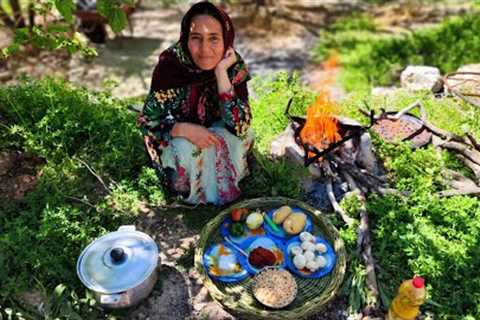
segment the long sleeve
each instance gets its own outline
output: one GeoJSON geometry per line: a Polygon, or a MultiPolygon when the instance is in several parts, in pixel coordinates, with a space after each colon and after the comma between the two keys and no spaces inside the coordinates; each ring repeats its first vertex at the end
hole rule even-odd
{"type": "Polygon", "coordinates": [[[142,114],[140,115],[139,122],[142,128],[144,134],[153,137],[160,145],[167,146],[171,138],[171,131],[177,120],[174,115],[175,111],[174,110],[178,105],[178,90],[172,89],[167,90],[151,91],[146,98],[142,114]]]}
{"type": "Polygon", "coordinates": [[[241,136],[245,134],[250,125],[251,115],[251,111],[248,102],[248,91],[246,82],[242,82],[235,86],[233,92],[219,95],[219,101],[221,109],[221,116],[228,130],[237,136],[241,136]]]}

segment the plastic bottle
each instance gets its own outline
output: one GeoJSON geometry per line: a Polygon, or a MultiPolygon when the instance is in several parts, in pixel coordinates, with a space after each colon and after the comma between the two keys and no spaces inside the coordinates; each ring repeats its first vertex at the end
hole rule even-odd
{"type": "Polygon", "coordinates": [[[386,318],[389,320],[414,320],[419,312],[419,307],[425,302],[426,293],[424,283],[424,279],[416,276],[412,279],[407,280],[402,283],[398,291],[397,295],[393,300],[391,304],[386,318]]]}

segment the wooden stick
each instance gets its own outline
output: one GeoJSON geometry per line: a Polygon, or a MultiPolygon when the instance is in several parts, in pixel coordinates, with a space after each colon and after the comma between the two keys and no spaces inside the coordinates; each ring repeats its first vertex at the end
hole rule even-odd
{"type": "Polygon", "coordinates": [[[460,154],[457,154],[457,157],[462,160],[464,164],[472,170],[478,182],[480,182],[480,166],[474,162],[471,161],[467,158],[460,154]]]}
{"type": "Polygon", "coordinates": [[[407,197],[411,195],[411,192],[409,191],[400,191],[396,189],[392,188],[377,187],[378,192],[382,195],[385,195],[392,194],[400,196],[407,197]]]}
{"type": "Polygon", "coordinates": [[[8,15],[2,6],[1,4],[0,6],[0,19],[5,25],[5,26],[13,29],[15,27],[15,23],[8,15]]]}
{"type": "MultiPolygon", "coordinates": [[[[361,244],[361,248],[362,256],[366,268],[367,278],[366,280],[369,293],[372,298],[373,306],[368,305],[363,309],[364,316],[370,314],[372,307],[374,309],[378,308],[379,299],[378,298],[379,294],[376,275],[375,268],[375,264],[372,253],[371,244],[371,240],[369,228],[369,220],[367,211],[363,207],[360,212],[360,220],[359,233],[363,233],[363,240],[361,244]]],[[[361,196],[363,203],[366,199],[362,196],[361,196]]]]}
{"type": "Polygon", "coordinates": [[[87,200],[85,199],[80,198],[71,196],[65,196],[65,198],[79,202],[88,206],[96,210],[97,208],[87,200]]]}
{"type": "Polygon", "coordinates": [[[354,219],[348,216],[344,211],[339,204],[336,199],[333,191],[332,180],[331,178],[327,178],[326,186],[328,198],[335,212],[339,214],[343,221],[349,226],[353,225],[354,219]]]}
{"type": "Polygon", "coordinates": [[[416,100],[416,101],[405,108],[399,111],[393,116],[389,116],[388,118],[393,120],[397,120],[410,111],[415,108],[419,108],[421,115],[421,119],[424,120],[426,119],[426,112],[424,107],[419,100],[416,100]]]}
{"type": "Polygon", "coordinates": [[[96,173],[87,163],[80,159],[77,160],[84,165],[92,175],[94,175],[97,179],[102,185],[108,193],[111,193],[112,191],[105,183],[101,177],[97,174],[96,173]]]}
{"type": "Polygon", "coordinates": [[[480,196],[480,187],[476,186],[477,187],[469,187],[461,189],[452,189],[438,192],[437,195],[441,197],[448,197],[460,195],[467,195],[480,196]]]}
{"type": "Polygon", "coordinates": [[[470,141],[474,148],[478,151],[480,151],[480,145],[473,136],[473,135],[467,132],[466,135],[467,137],[470,141]]]}
{"type": "Polygon", "coordinates": [[[449,141],[451,142],[444,142],[438,145],[440,146],[440,147],[458,152],[459,153],[469,160],[477,165],[480,165],[480,152],[476,150],[468,148],[469,147],[465,145],[457,142],[449,141]]]}
{"type": "Polygon", "coordinates": [[[446,179],[446,180],[445,184],[449,185],[451,188],[459,190],[467,188],[472,188],[477,187],[476,183],[472,180],[466,177],[460,173],[459,172],[448,169],[447,169],[442,172],[442,177],[446,179]]]}

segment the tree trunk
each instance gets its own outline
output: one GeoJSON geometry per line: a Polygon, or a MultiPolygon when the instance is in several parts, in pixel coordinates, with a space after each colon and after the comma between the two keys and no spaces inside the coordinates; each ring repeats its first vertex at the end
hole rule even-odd
{"type": "Polygon", "coordinates": [[[15,27],[15,23],[7,14],[2,6],[0,4],[0,20],[4,23],[6,27],[14,29],[13,28],[15,27]]]}
{"type": "Polygon", "coordinates": [[[32,1],[30,1],[28,5],[28,27],[30,31],[30,33],[35,25],[35,16],[34,5],[32,1]]]}
{"type": "Polygon", "coordinates": [[[18,28],[22,28],[25,27],[25,21],[23,17],[21,7],[18,0],[10,0],[10,5],[12,10],[13,16],[15,22],[15,26],[18,28]]]}

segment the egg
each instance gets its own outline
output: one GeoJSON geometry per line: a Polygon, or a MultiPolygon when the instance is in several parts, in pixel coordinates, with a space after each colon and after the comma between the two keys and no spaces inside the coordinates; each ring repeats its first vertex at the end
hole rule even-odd
{"type": "Polygon", "coordinates": [[[322,268],[326,266],[327,262],[325,258],[322,256],[317,256],[315,259],[316,265],[317,263],[318,268],[322,268]]]}
{"type": "Polygon", "coordinates": [[[308,241],[303,241],[305,242],[302,242],[301,246],[303,250],[308,251],[315,251],[315,245],[312,243],[308,241]]]}
{"type": "Polygon", "coordinates": [[[308,232],[304,231],[305,232],[301,232],[299,236],[301,241],[303,242],[306,241],[311,241],[312,236],[313,235],[308,232]]]}
{"type": "Polygon", "coordinates": [[[318,253],[323,253],[327,252],[327,248],[325,244],[321,243],[317,243],[315,246],[316,251],[320,252],[318,253]]]}
{"type": "Polygon", "coordinates": [[[294,246],[290,249],[290,253],[295,256],[303,253],[303,249],[299,246],[294,246]]]}
{"type": "Polygon", "coordinates": [[[315,272],[317,269],[317,265],[315,261],[309,261],[308,263],[307,261],[306,268],[309,269],[311,272],[315,272]]]}
{"type": "Polygon", "coordinates": [[[304,255],[300,254],[299,254],[294,257],[293,262],[294,266],[299,270],[304,268],[306,264],[306,259],[304,255]]]}
{"type": "Polygon", "coordinates": [[[305,258],[308,264],[309,261],[313,261],[315,260],[315,256],[313,252],[314,251],[306,251],[304,254],[305,258]]]}

